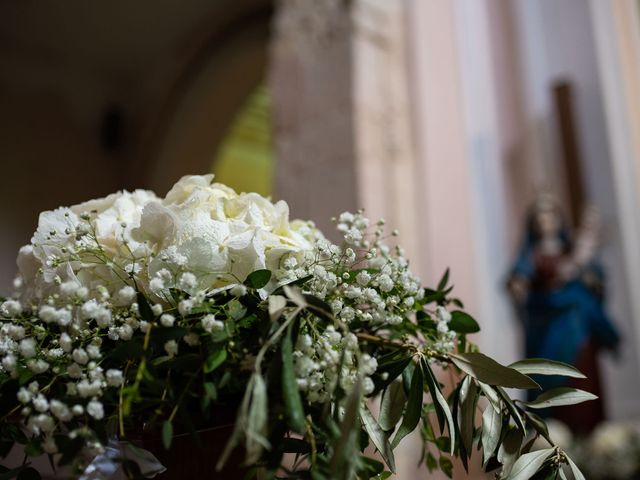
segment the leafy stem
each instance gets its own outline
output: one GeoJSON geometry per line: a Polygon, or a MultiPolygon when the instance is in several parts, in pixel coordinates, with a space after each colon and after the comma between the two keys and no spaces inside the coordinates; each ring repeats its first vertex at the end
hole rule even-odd
{"type": "Polygon", "coordinates": [[[287,316],[285,316],[285,320],[280,326],[276,332],[266,341],[258,353],[255,360],[255,369],[256,373],[261,374],[261,364],[264,357],[267,352],[271,347],[284,332],[288,326],[297,316],[304,308],[299,306],[294,310],[287,316]]]}

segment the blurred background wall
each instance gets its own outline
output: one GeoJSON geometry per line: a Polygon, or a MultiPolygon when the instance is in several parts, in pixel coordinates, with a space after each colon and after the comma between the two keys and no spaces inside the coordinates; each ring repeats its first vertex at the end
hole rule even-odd
{"type": "MultiPolygon", "coordinates": [[[[219,179],[241,190],[254,190],[288,200],[296,216],[311,218],[327,229],[331,215],[364,206],[374,218],[382,216],[399,229],[415,268],[429,284],[450,266],[458,294],[484,326],[476,341],[500,361],[509,362],[522,355],[522,332],[504,288],[510,266],[522,240],[526,211],[540,189],[551,189],[569,211],[573,177],[563,160],[562,137],[552,88],[560,81],[570,85],[585,197],[603,213],[602,261],[607,273],[607,306],[624,339],[618,358],[602,357],[608,416],[615,419],[640,418],[640,297],[635,291],[640,282],[640,24],[637,2],[630,0],[228,0],[65,2],[0,2],[0,160],[2,164],[0,262],[0,290],[9,292],[17,249],[29,240],[40,211],[102,195],[121,188],[152,188],[162,195],[182,174],[215,171],[219,179]]],[[[405,465],[412,472],[415,452],[407,447],[405,465]]]]}

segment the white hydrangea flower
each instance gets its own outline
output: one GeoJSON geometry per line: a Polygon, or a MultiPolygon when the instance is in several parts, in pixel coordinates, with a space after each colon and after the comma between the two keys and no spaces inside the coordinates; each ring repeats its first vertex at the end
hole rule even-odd
{"type": "Polygon", "coordinates": [[[312,244],[305,236],[303,226],[288,220],[289,210],[285,202],[274,203],[255,193],[238,194],[224,185],[213,183],[213,175],[183,177],[169,192],[163,201],[152,202],[145,207],[141,220],[140,233],[159,249],[159,253],[150,265],[150,279],[160,270],[198,272],[195,279],[189,275],[179,278],[180,289],[192,291],[219,287],[232,282],[234,277],[242,280],[253,271],[266,268],[277,271],[283,258],[301,254],[312,249],[312,244]]]}
{"type": "Polygon", "coordinates": [[[100,243],[101,253],[114,260],[129,258],[130,253],[144,250],[144,242],[140,242],[131,234],[139,225],[140,216],[145,205],[156,198],[152,193],[139,190],[134,192],[119,192],[102,199],[94,200],[68,208],[61,208],[40,214],[39,224],[30,244],[21,249],[18,260],[21,282],[19,286],[20,300],[31,301],[57,291],[63,298],[84,298],[91,292],[103,300],[123,286],[118,277],[96,262],[76,262],[77,256],[100,243]],[[115,289],[110,292],[105,289],[105,272],[110,276],[108,284],[115,289]]]}

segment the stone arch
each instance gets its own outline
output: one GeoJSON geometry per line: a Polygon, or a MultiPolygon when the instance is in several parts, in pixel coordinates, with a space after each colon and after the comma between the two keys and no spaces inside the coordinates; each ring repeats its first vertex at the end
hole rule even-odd
{"type": "Polygon", "coordinates": [[[203,173],[209,170],[216,151],[235,115],[249,94],[263,81],[267,67],[272,5],[269,0],[261,0],[216,31],[203,45],[199,47],[173,84],[155,121],[148,127],[133,164],[132,183],[150,188],[162,194],[182,175],[190,173],[203,173]]]}

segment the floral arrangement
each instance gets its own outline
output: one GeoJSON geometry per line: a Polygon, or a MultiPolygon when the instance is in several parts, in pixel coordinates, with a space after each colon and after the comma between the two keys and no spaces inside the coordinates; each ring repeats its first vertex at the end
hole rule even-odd
{"type": "MultiPolygon", "coordinates": [[[[385,235],[384,220],[372,225],[361,212],[341,214],[334,222],[343,238],[341,245],[331,244],[311,222],[290,221],[287,203],[271,201],[253,193],[238,193],[206,176],[185,176],[162,199],[147,191],[122,192],[71,207],[42,213],[31,243],[19,251],[15,294],[0,304],[0,457],[22,444],[26,460],[16,468],[2,467],[1,478],[40,478],[28,459],[46,453],[54,465],[67,466],[75,478],[116,438],[125,442],[139,423],[158,426],[165,448],[169,449],[178,423],[192,425],[194,416],[213,421],[222,406],[236,408],[233,432],[216,462],[220,468],[234,449],[241,449],[248,469],[263,478],[385,479],[395,471],[394,450],[414,429],[422,433],[425,466],[451,474],[454,455],[466,466],[475,448],[482,448],[483,466],[503,479],[566,478],[565,469],[577,479],[584,478],[570,458],[552,442],[543,420],[532,409],[571,404],[593,398],[589,393],[564,388],[546,392],[530,403],[511,399],[505,388],[538,389],[532,375],[582,376],[569,365],[536,359],[503,366],[478,351],[465,337],[480,327],[452,295],[447,272],[435,289],[423,288],[399,246],[387,246],[397,234],[385,235]],[[547,439],[546,449],[530,451],[536,437],[547,439]],[[441,370],[449,371],[447,383],[439,380],[441,370]],[[368,400],[380,398],[379,410],[368,400]],[[363,453],[370,444],[378,453],[363,453]]],[[[130,478],[143,477],[137,462],[121,452],[113,458],[130,478]]]]}
{"type": "Polygon", "coordinates": [[[622,423],[608,422],[598,426],[588,438],[582,441],[578,440],[572,450],[576,452],[577,460],[590,477],[596,480],[627,480],[640,478],[640,424],[636,422],[626,422],[622,423]]]}
{"type": "MultiPolygon", "coordinates": [[[[595,480],[631,480],[640,478],[640,423],[633,421],[618,422],[614,421],[607,421],[597,426],[595,430],[585,437],[574,436],[569,428],[564,424],[556,420],[551,419],[547,423],[549,434],[557,445],[569,452],[584,472],[587,478],[595,480]]],[[[546,447],[537,442],[532,449],[546,447]]]]}

